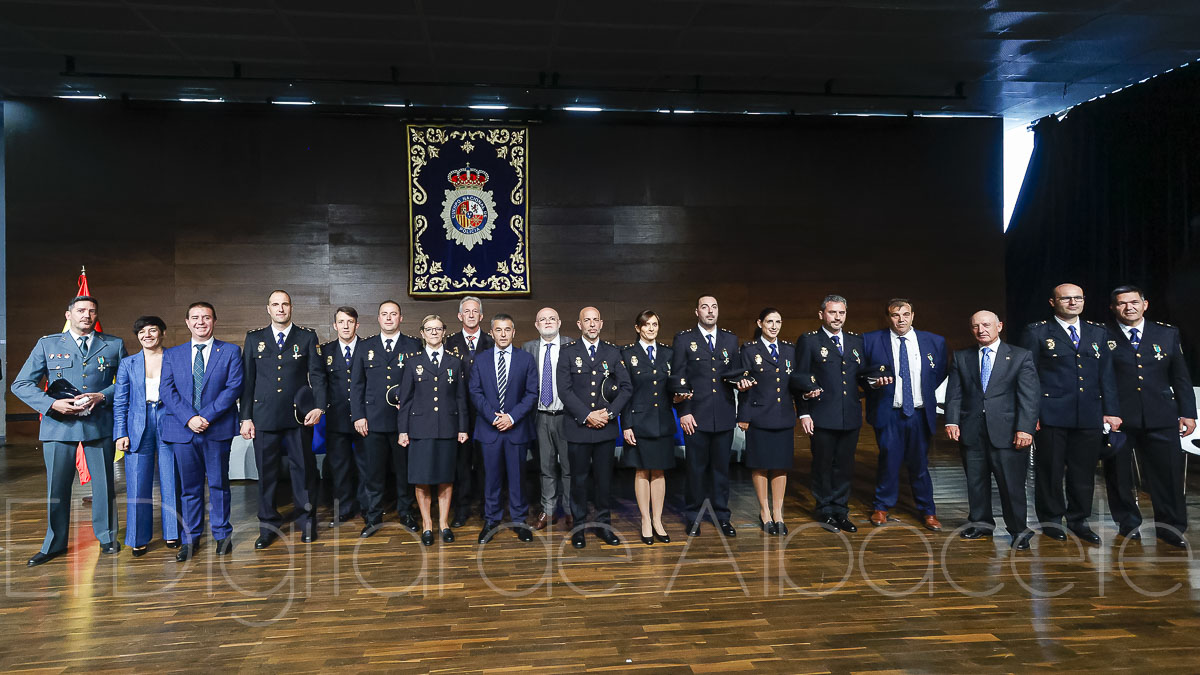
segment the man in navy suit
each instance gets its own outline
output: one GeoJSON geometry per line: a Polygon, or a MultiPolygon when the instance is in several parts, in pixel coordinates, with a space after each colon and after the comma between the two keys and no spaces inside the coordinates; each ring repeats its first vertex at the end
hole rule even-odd
{"type": "Polygon", "coordinates": [[[877,483],[871,519],[872,525],[881,526],[887,522],[889,512],[897,503],[900,468],[906,465],[915,504],[927,529],[940,532],[941,525],[936,516],[927,458],[929,441],[936,424],[935,390],[946,377],[947,361],[944,337],[913,328],[914,311],[910,300],[896,297],[887,303],[887,314],[891,329],[868,332],[863,337],[866,360],[875,371],[884,366],[891,375],[882,377],[870,377],[866,421],[874,427],[879,448],[877,483]]]}
{"type": "Polygon", "coordinates": [[[482,447],[485,478],[484,512],[485,521],[478,538],[479,544],[486,544],[492,539],[502,520],[503,510],[501,502],[502,476],[506,473],[509,498],[509,515],[519,539],[524,542],[532,541],[532,531],[525,522],[528,508],[522,485],[522,469],[526,453],[535,436],[532,415],[538,396],[537,368],[532,357],[521,349],[514,348],[515,326],[512,316],[498,313],[491,321],[491,330],[495,345],[477,355],[469,377],[469,394],[476,413],[474,432],[482,447]]]}
{"type": "Polygon", "coordinates": [[[216,320],[215,309],[208,302],[195,302],[187,309],[186,324],[192,336],[190,341],[165,350],[163,361],[160,394],[167,411],[162,431],[163,439],[171,444],[179,470],[182,497],[183,543],[176,557],[177,562],[184,562],[194,555],[203,531],[204,513],[204,489],[207,482],[211,507],[210,524],[218,555],[228,555],[232,550],[230,515],[229,462],[231,439],[238,434],[238,414],[236,404],[242,390],[243,376],[242,353],[237,345],[218,340],[213,337],[216,320]]]}

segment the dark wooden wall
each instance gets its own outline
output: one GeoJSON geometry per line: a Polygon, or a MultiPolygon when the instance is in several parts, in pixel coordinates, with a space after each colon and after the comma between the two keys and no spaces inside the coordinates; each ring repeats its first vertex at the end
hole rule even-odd
{"type": "MultiPolygon", "coordinates": [[[[485,315],[504,310],[518,318],[518,339],[532,338],[534,313],[545,304],[558,308],[572,331],[579,307],[596,303],[606,319],[603,337],[622,343],[631,341],[633,317],[649,307],[664,316],[664,339],[693,324],[694,299],[702,291],[718,296],[723,325],[749,340],[754,318],[766,304],[783,311],[787,339],[815,327],[817,302],[830,291],[850,298],[850,328],[859,332],[883,326],[882,305],[890,296],[908,296],[916,303],[917,325],[965,341],[965,317],[979,307],[1003,308],[1001,125],[997,119],[751,118],[730,121],[666,115],[649,119],[550,119],[532,126],[530,152],[532,297],[485,300],[485,315]]],[[[457,301],[416,301],[406,297],[408,245],[404,119],[380,115],[331,114],[310,110],[138,106],[116,102],[12,101],[6,103],[10,355],[17,369],[37,336],[58,330],[80,266],[85,264],[106,331],[128,338],[132,321],[142,313],[159,314],[170,324],[169,343],[187,339],[182,317],[187,303],[203,298],[218,306],[218,337],[241,343],[246,330],[266,324],[265,299],[275,287],[291,290],[297,323],[314,327],[329,340],[334,306],[352,304],[364,315],[362,335],[376,333],[375,306],[388,296],[402,301],[408,334],[423,314],[437,312],[453,323],[457,301]]]]}

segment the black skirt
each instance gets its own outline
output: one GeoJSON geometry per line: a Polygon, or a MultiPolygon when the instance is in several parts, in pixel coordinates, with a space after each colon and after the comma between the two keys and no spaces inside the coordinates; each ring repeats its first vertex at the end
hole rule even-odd
{"type": "Polygon", "coordinates": [[[621,460],[621,466],[647,470],[666,470],[673,469],[675,465],[674,446],[674,436],[652,437],[637,436],[635,432],[636,446],[624,444],[621,460]]]}
{"type": "Polygon", "coordinates": [[[457,447],[457,439],[411,439],[408,449],[408,483],[415,485],[434,485],[454,482],[457,447]]]}
{"type": "Polygon", "coordinates": [[[746,446],[744,463],[748,468],[763,470],[787,470],[792,468],[793,464],[794,442],[794,429],[790,428],[774,430],[758,428],[752,425],[746,432],[746,446]]]}

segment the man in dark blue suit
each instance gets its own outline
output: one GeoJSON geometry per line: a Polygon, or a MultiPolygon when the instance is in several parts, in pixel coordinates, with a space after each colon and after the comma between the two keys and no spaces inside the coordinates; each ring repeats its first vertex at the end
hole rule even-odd
{"type": "Polygon", "coordinates": [[[910,300],[896,297],[888,302],[887,315],[891,328],[867,333],[863,337],[866,360],[875,371],[883,370],[890,375],[869,378],[867,422],[874,427],[879,448],[877,483],[871,519],[872,525],[881,526],[887,522],[888,512],[897,504],[899,475],[902,465],[907,467],[915,505],[927,530],[940,531],[941,525],[936,516],[927,458],[929,440],[936,426],[935,390],[946,377],[947,361],[944,337],[913,328],[914,311],[910,300]]]}
{"type": "Polygon", "coordinates": [[[502,478],[506,473],[509,498],[509,515],[519,539],[524,542],[532,541],[532,531],[525,522],[528,507],[523,490],[522,469],[526,453],[535,437],[532,415],[538,396],[537,369],[532,357],[524,351],[513,347],[515,325],[512,316],[498,313],[491,321],[491,330],[495,345],[477,355],[469,377],[469,393],[476,413],[474,434],[482,446],[485,478],[484,513],[485,521],[478,538],[479,544],[486,544],[492,539],[502,520],[503,508],[501,502],[502,478]]]}
{"type": "Polygon", "coordinates": [[[1060,541],[1067,539],[1062,522],[1081,540],[1097,546],[1102,540],[1086,523],[1092,508],[1095,471],[1103,441],[1103,424],[1115,430],[1121,426],[1116,380],[1105,328],[1100,324],[1080,319],[1084,306],[1084,291],[1075,284],[1061,284],[1055,288],[1049,302],[1054,309],[1054,319],[1028,325],[1019,345],[1034,354],[1042,392],[1038,429],[1035,435],[1035,509],[1044,534],[1060,541]]]}
{"type": "Polygon", "coordinates": [[[180,563],[193,556],[203,531],[204,513],[204,489],[207,482],[211,507],[210,524],[218,555],[228,555],[232,550],[230,518],[229,459],[232,438],[239,433],[237,403],[242,390],[243,370],[241,350],[237,345],[217,340],[213,336],[216,320],[215,309],[208,302],[196,302],[188,307],[186,319],[192,340],[166,350],[163,360],[160,393],[168,414],[164,419],[162,434],[164,440],[171,444],[179,470],[182,498],[183,542],[175,559],[180,563]]]}

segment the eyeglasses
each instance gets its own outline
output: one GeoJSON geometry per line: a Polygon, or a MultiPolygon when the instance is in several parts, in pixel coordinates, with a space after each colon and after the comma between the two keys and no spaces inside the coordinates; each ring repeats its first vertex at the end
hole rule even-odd
{"type": "Polygon", "coordinates": [[[1081,296],[1061,296],[1056,299],[1057,301],[1067,303],[1078,302],[1082,302],[1085,300],[1085,296],[1079,295],[1081,296]]]}
{"type": "Polygon", "coordinates": [[[422,327],[422,331],[429,333],[440,333],[445,331],[444,327],[434,327],[422,327]]]}

